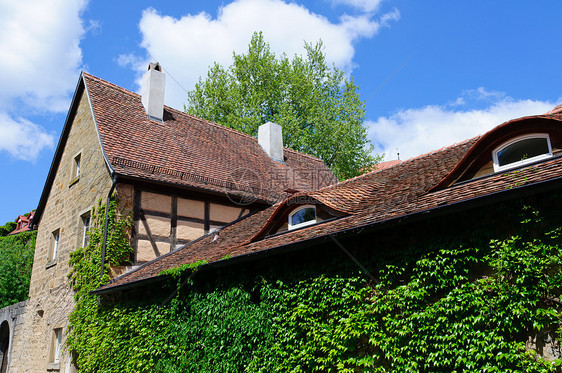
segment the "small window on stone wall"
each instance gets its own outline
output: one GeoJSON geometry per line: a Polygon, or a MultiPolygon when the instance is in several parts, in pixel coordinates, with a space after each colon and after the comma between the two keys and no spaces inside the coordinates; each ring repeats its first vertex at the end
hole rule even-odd
{"type": "Polygon", "coordinates": [[[55,364],[59,363],[60,359],[61,350],[62,344],[62,328],[55,328],[57,329],[53,329],[52,339],[51,343],[49,363],[53,363],[55,364]]]}
{"type": "Polygon", "coordinates": [[[74,157],[72,172],[72,180],[73,182],[77,181],[80,177],[81,165],[81,154],[79,154],[74,157]]]}
{"type": "Polygon", "coordinates": [[[87,246],[88,242],[88,233],[90,229],[91,220],[91,216],[90,212],[88,212],[82,215],[81,214],[82,232],[81,247],[83,247],[87,246]]]}
{"type": "Polygon", "coordinates": [[[53,231],[51,235],[50,245],[49,249],[48,262],[51,263],[55,261],[56,261],[57,254],[59,249],[60,241],[60,229],[56,229],[58,230],[53,231]]]}

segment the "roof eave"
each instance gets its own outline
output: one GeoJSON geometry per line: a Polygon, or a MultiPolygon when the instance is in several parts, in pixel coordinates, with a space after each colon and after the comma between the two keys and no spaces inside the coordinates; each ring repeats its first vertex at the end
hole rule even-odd
{"type": "Polygon", "coordinates": [[[67,114],[63,128],[48,174],[39,202],[34,215],[30,224],[31,226],[36,227],[39,223],[52,187],[54,180],[70,130],[71,124],[79,104],[79,99],[85,87],[83,75],[81,71],[74,93],[69,110],[67,114]]]}
{"type": "MultiPolygon", "coordinates": [[[[295,242],[285,244],[250,253],[240,255],[224,260],[220,260],[203,264],[198,267],[198,271],[209,270],[241,263],[296,251],[313,245],[318,241],[325,240],[334,235],[364,234],[370,232],[389,228],[403,223],[407,219],[410,224],[421,220],[481,207],[494,203],[500,202],[562,188],[562,175],[555,178],[535,183],[512,188],[476,197],[415,212],[338,231],[295,242]]],[[[150,283],[150,281],[165,281],[167,276],[155,276],[111,287],[107,289],[95,290],[91,293],[102,294],[123,290],[150,283]]]]}
{"type": "MultiPolygon", "coordinates": [[[[137,176],[133,176],[122,173],[114,172],[118,174],[122,183],[126,183],[128,181],[134,183],[141,183],[147,185],[158,186],[170,188],[173,188],[177,190],[182,190],[193,191],[207,194],[211,194],[217,196],[225,196],[225,194],[212,189],[207,189],[203,187],[199,187],[166,181],[149,179],[137,176]]],[[[250,206],[261,205],[271,206],[276,203],[275,201],[262,199],[263,198],[257,198],[250,204],[246,205],[246,207],[250,206]]]]}
{"type": "MultiPolygon", "coordinates": [[[[86,78],[83,78],[85,90],[90,108],[92,117],[94,124],[96,132],[106,166],[112,177],[115,175],[117,176],[115,171],[110,162],[105,151],[104,146],[97,121],[95,112],[86,82],[86,78]]],[[[82,72],[81,77],[85,76],[82,72]]]]}

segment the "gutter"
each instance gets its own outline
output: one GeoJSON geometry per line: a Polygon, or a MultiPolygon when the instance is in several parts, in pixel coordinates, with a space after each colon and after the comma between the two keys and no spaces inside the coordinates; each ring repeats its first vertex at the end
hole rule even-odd
{"type": "MultiPolygon", "coordinates": [[[[360,226],[349,228],[336,232],[322,235],[303,240],[269,248],[255,252],[244,254],[224,260],[220,260],[204,264],[198,267],[198,272],[220,268],[250,261],[301,250],[311,246],[323,240],[331,242],[331,237],[356,234],[364,234],[370,232],[383,230],[403,223],[407,220],[411,223],[429,218],[473,209],[491,204],[550,191],[557,189],[562,189],[562,175],[557,178],[495,192],[487,195],[475,197],[460,201],[406,214],[380,221],[368,223],[360,226]]],[[[137,280],[105,289],[91,291],[99,295],[127,289],[158,281],[164,281],[168,276],[156,276],[137,280]]]]}

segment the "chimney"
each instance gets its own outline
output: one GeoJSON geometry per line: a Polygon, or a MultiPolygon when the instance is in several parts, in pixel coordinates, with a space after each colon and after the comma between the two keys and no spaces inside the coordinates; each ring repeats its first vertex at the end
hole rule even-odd
{"type": "Polygon", "coordinates": [[[258,143],[273,160],[280,162],[284,162],[283,149],[282,127],[272,122],[268,122],[258,127],[258,143]]]}
{"type": "Polygon", "coordinates": [[[142,103],[149,118],[160,121],[163,121],[163,111],[165,88],[165,74],[161,71],[161,67],[158,62],[156,63],[149,63],[148,70],[144,75],[142,79],[142,103]]]}

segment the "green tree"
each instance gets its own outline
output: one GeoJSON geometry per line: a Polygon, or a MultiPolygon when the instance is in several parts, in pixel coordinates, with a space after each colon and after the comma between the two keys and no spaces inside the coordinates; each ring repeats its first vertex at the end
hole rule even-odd
{"type": "Polygon", "coordinates": [[[306,57],[296,55],[291,60],[284,54],[279,58],[272,52],[260,33],[254,33],[249,46],[247,54],[233,54],[233,65],[226,69],[217,62],[212,66],[205,80],[200,79],[194,90],[188,93],[188,102],[185,108],[188,113],[204,118],[256,137],[259,126],[269,121],[283,126],[284,145],[289,148],[320,157],[340,180],[360,175],[363,169],[377,162],[381,158],[372,154],[372,145],[367,138],[367,130],[363,123],[365,114],[364,101],[359,99],[358,88],[351,79],[346,78],[343,72],[335,67],[329,68],[326,62],[321,41],[314,45],[305,43],[306,57]]]}
{"type": "Polygon", "coordinates": [[[37,231],[27,231],[12,236],[0,237],[0,275],[0,308],[25,300],[28,296],[34,253],[37,231]]]}
{"type": "Polygon", "coordinates": [[[12,222],[7,222],[4,226],[0,226],[0,237],[2,237],[6,236],[14,230],[16,229],[16,223],[11,221],[12,222]]]}

